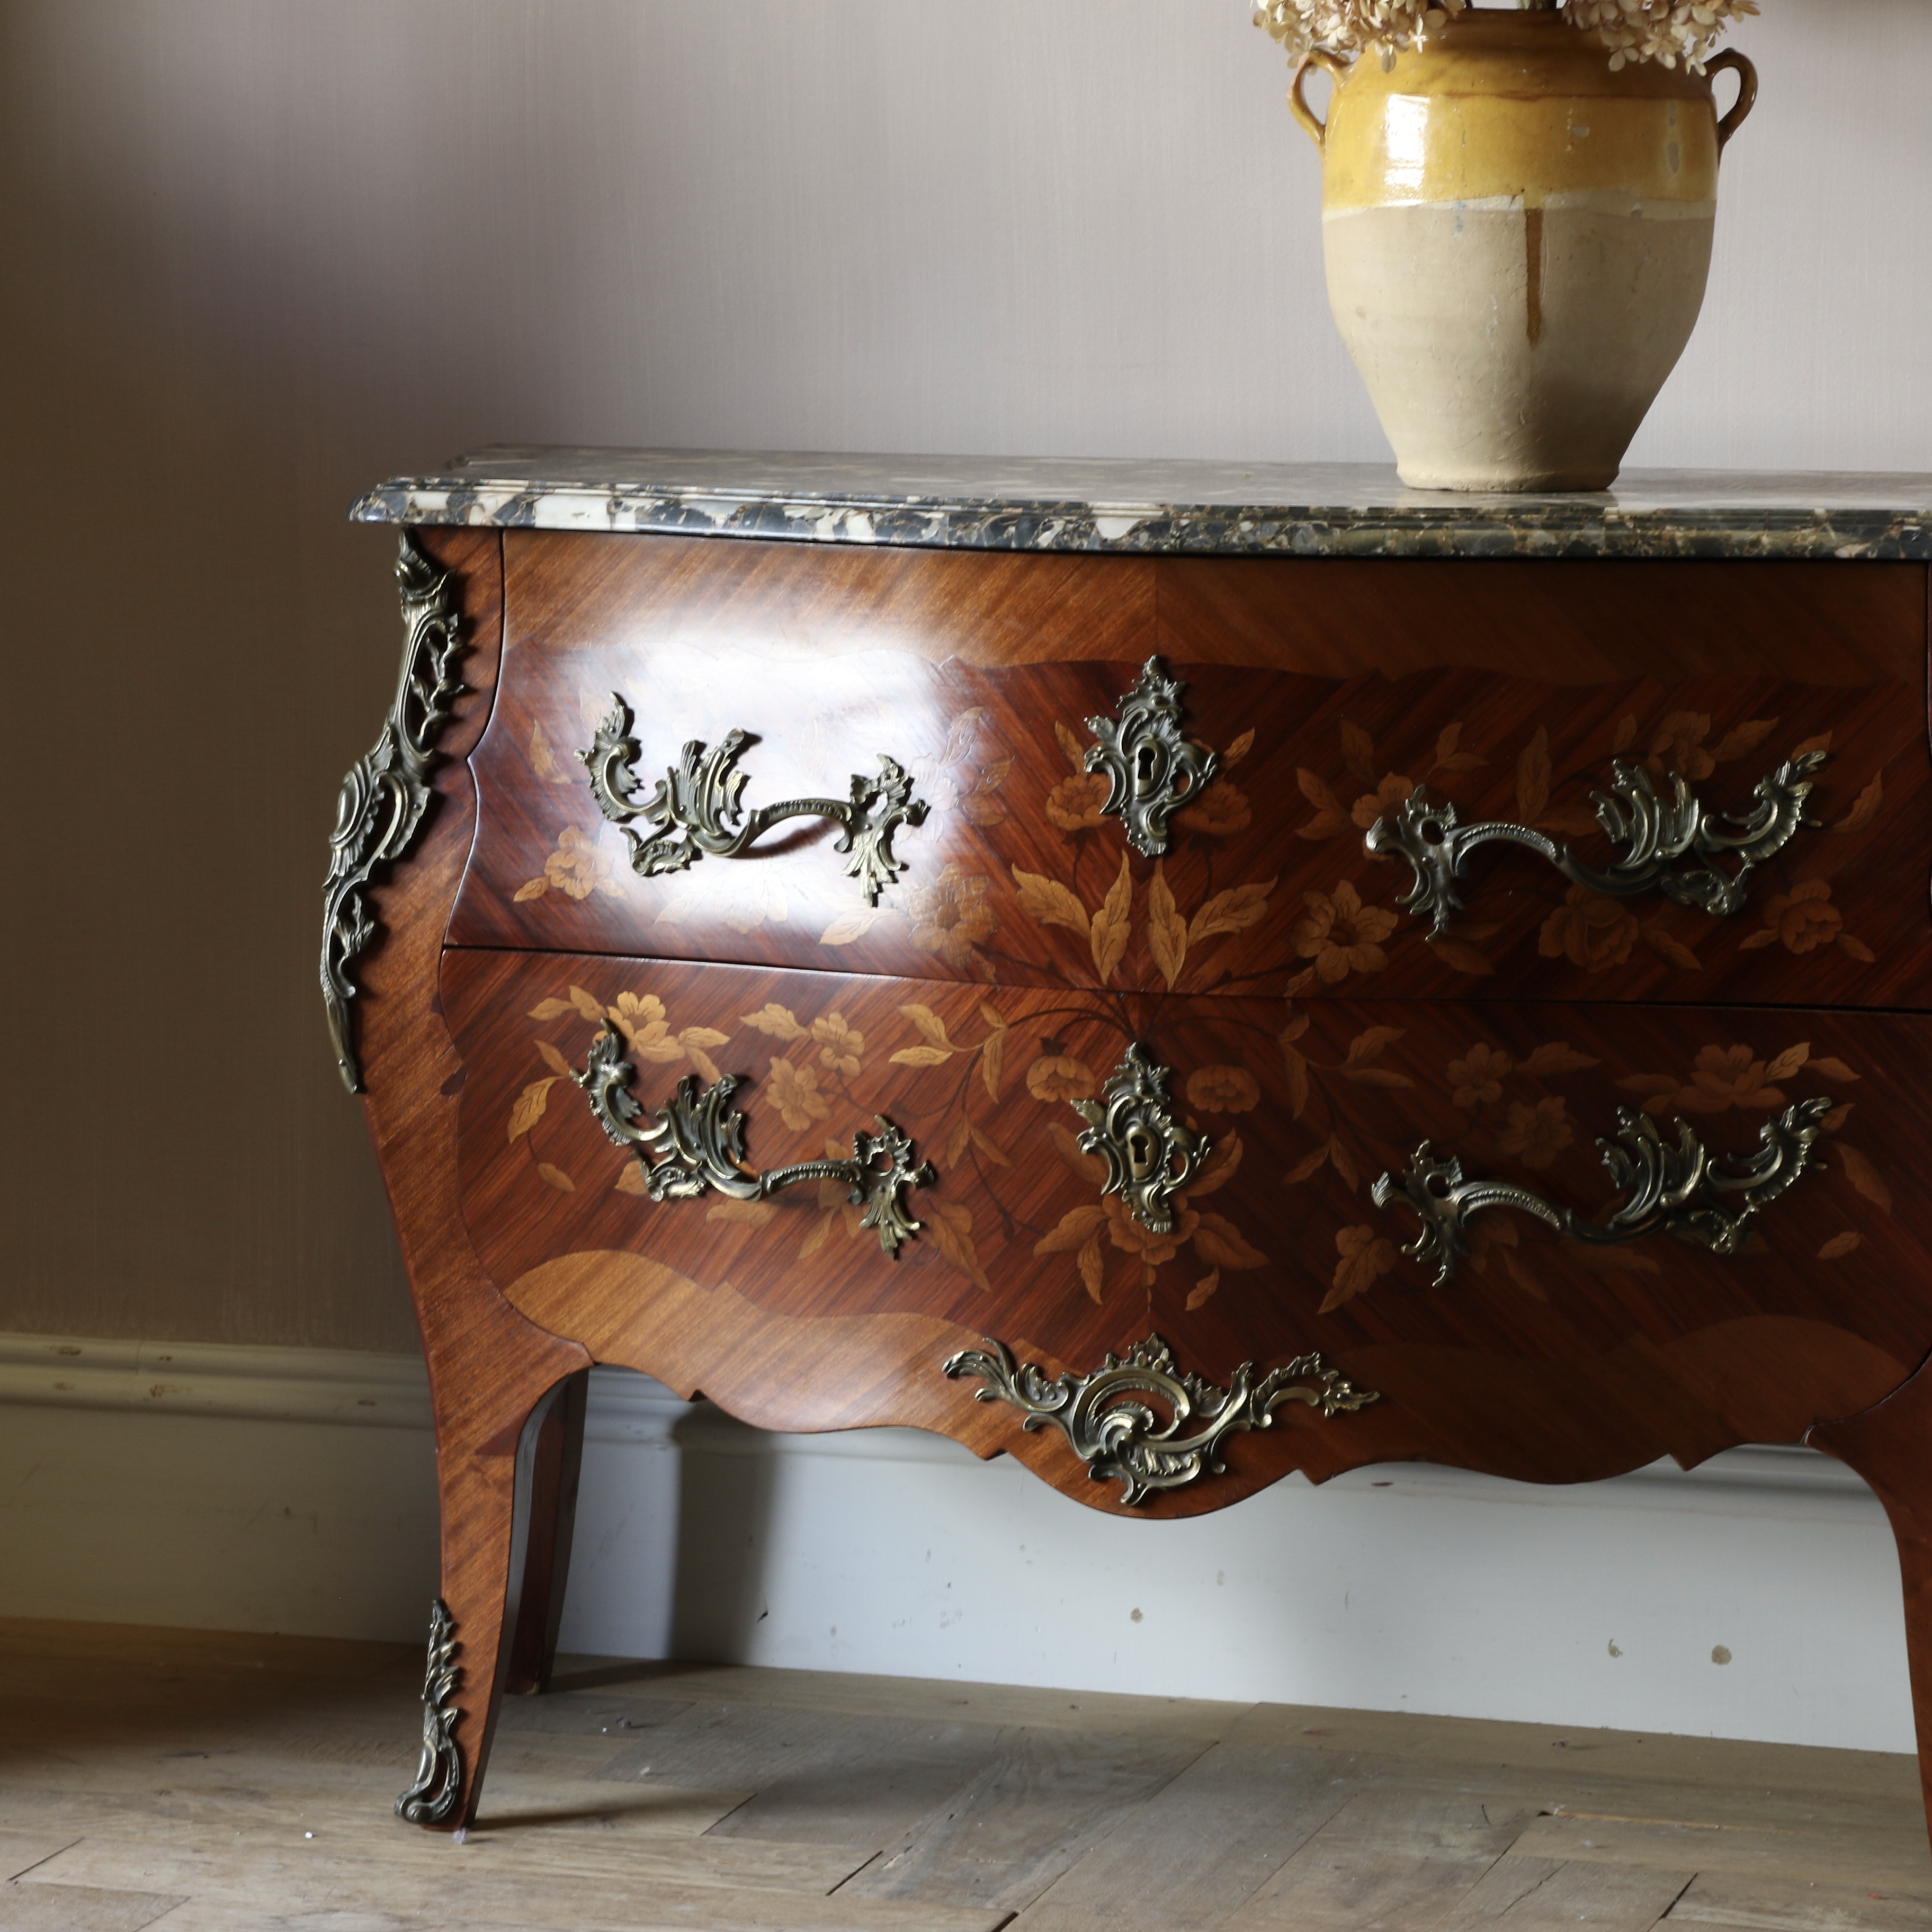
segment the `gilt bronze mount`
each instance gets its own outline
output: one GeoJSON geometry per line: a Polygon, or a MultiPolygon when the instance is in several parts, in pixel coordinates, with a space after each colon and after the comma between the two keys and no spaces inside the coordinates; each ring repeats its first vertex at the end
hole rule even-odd
{"type": "Polygon", "coordinates": [[[1089,1125],[1077,1138],[1081,1150],[1102,1158],[1108,1168],[1101,1193],[1120,1195],[1135,1220],[1154,1233],[1166,1234],[1173,1228],[1172,1198],[1195,1177],[1211,1151],[1211,1141],[1177,1120],[1168,1110],[1168,1070],[1154,1061],[1144,1046],[1133,1042],[1102,1087],[1100,1100],[1076,1100],[1070,1103],[1089,1125]]]}
{"type": "Polygon", "coordinates": [[[684,744],[679,765],[669,768],[646,796],[633,767],[641,754],[631,708],[614,693],[610,710],[598,725],[592,746],[577,754],[589,770],[592,794],[605,819],[623,829],[634,871],[645,878],[686,869],[702,856],[740,857],[769,829],[784,820],[812,816],[830,820],[841,829],[834,850],[848,855],[844,872],[857,880],[868,903],[876,906],[880,893],[905,868],[892,851],[892,835],[901,824],[920,825],[928,807],[913,796],[911,777],[896,760],[881,754],[878,777],[851,776],[849,798],[798,798],[746,812],[741,796],[748,777],[736,761],[755,739],[743,730],[733,729],[715,746],[694,739],[684,744]],[[638,820],[652,829],[634,830],[638,820]]]}
{"type": "Polygon", "coordinates": [[[445,1822],[454,1814],[461,1796],[464,1777],[461,1756],[453,1732],[461,1712],[451,1702],[460,1678],[460,1667],[454,1662],[458,1646],[454,1625],[446,1604],[440,1598],[433,1602],[424,1681],[422,1696],[423,1719],[421,1753],[415,1781],[394,1802],[396,1815],[413,1825],[434,1826],[445,1822]]]}
{"type": "Polygon", "coordinates": [[[1795,1103],[1761,1129],[1760,1150],[1748,1156],[1712,1157],[1688,1122],[1679,1120],[1675,1144],[1666,1142],[1653,1118],[1634,1109],[1619,1108],[1617,1139],[1598,1142],[1604,1162],[1618,1190],[1629,1196],[1605,1217],[1587,1218],[1525,1187],[1497,1181],[1468,1180],[1460,1160],[1436,1158],[1429,1142],[1420,1145],[1401,1179],[1386,1173],[1374,1184],[1372,1199],[1384,1210],[1399,1202],[1418,1214],[1421,1231],[1403,1250],[1410,1258],[1435,1268],[1436,1286],[1448,1285],[1469,1248],[1465,1234],[1470,1219],[1486,1209],[1504,1208],[1531,1214],[1565,1235],[1593,1246],[1615,1246],[1666,1232],[1698,1244],[1723,1256],[1736,1254],[1756,1214],[1790,1190],[1808,1168],[1822,1166],[1814,1151],[1833,1100],[1823,1096],[1795,1103]]]}
{"type": "Polygon", "coordinates": [[[1610,791],[1592,794],[1591,802],[1605,833],[1622,850],[1607,870],[1593,869],[1540,831],[1502,820],[1462,824],[1453,805],[1434,803],[1419,786],[1395,813],[1378,818],[1366,836],[1366,850],[1377,856],[1400,854],[1414,871],[1414,884],[1400,902],[1414,914],[1430,918],[1434,935],[1443,934],[1462,905],[1455,882],[1466,877],[1470,854],[1484,844],[1512,843],[1538,853],[1574,883],[1611,897],[1632,897],[1656,890],[1675,902],[1717,916],[1732,916],[1742,908],[1752,871],[1783,851],[1801,830],[1816,826],[1804,809],[1827,754],[1814,751],[1786,762],[1756,786],[1756,807],[1746,814],[1712,813],[1700,803],[1682,777],[1673,773],[1660,796],[1643,765],[1614,760],[1610,791]]]}
{"type": "Polygon", "coordinates": [[[758,1172],[748,1166],[745,1140],[746,1116],[730,1106],[740,1082],[729,1075],[701,1090],[691,1075],[680,1079],[672,1100],[643,1126],[644,1109],[627,1089],[634,1070],[624,1059],[621,1036],[607,1024],[592,1042],[585,1070],[571,1076],[586,1092],[596,1118],[614,1144],[633,1154],[640,1166],[646,1193],[655,1202],[694,1198],[711,1191],[741,1201],[758,1201],[804,1181],[834,1180],[849,1186],[850,1205],[863,1208],[860,1225],[876,1231],[882,1250],[891,1257],[922,1225],[909,1215],[904,1197],[908,1191],[932,1184],[936,1177],[930,1164],[917,1161],[910,1138],[884,1116],[874,1119],[878,1132],[856,1132],[852,1156],[796,1163],[758,1172]]]}
{"type": "Polygon", "coordinates": [[[1084,754],[1086,770],[1108,778],[1110,790],[1100,811],[1122,819],[1130,844],[1145,857],[1160,857],[1168,850],[1168,820],[1176,812],[1194,803],[1220,770],[1220,754],[1186,739],[1180,730],[1182,682],[1168,676],[1159,657],[1149,657],[1136,686],[1118,700],[1117,717],[1091,716],[1085,722],[1100,741],[1084,754]]]}
{"type": "Polygon", "coordinates": [[[1211,1474],[1226,1474],[1221,1447],[1231,1434],[1272,1426],[1274,1411],[1286,1402],[1301,1402],[1329,1419],[1380,1400],[1376,1393],[1358,1389],[1316,1354],[1301,1355],[1256,1379],[1252,1363],[1241,1364],[1224,1390],[1176,1366],[1172,1349],[1156,1334],[1132,1348],[1124,1359],[1108,1352],[1100,1369],[1086,1376],[1068,1372],[1052,1378],[1036,1364],[1018,1365],[1004,1344],[986,1337],[983,1349],[962,1351],[944,1363],[945,1376],[979,1379],[978,1400],[1004,1402],[1021,1411],[1028,1432],[1051,1425],[1063,1434],[1094,1480],[1119,1482],[1123,1507],[1137,1506],[1156,1493],[1182,1488],[1211,1474]]]}

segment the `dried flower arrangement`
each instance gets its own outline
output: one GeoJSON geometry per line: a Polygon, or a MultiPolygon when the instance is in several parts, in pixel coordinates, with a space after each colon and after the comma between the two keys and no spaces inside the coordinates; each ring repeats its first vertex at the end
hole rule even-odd
{"type": "MultiPolygon", "coordinates": [[[[1468,4],[1468,0],[1264,0],[1253,17],[1297,60],[1317,50],[1349,58],[1372,51],[1388,68],[1397,52],[1408,48],[1468,4]]],[[[1561,10],[1573,26],[1598,39],[1610,51],[1612,70],[1631,62],[1654,60],[1670,68],[1681,58],[1691,71],[1702,72],[1704,59],[1731,20],[1759,12],[1755,0],[1561,0],[1561,10]]],[[[1529,4],[1555,10],[1558,0],[1529,0],[1529,4]]]]}

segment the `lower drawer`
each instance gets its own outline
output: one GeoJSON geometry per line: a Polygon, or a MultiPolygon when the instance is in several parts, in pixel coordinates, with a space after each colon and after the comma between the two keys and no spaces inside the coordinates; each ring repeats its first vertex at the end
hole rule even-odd
{"type": "MultiPolygon", "coordinates": [[[[465,1066],[460,1097],[464,1209],[483,1262],[511,1300],[543,1326],[780,1427],[914,1421],[989,1448],[1021,1446],[1022,1410],[985,1372],[943,1376],[944,1361],[987,1336],[1052,1374],[1085,1377],[1154,1335],[1211,1390],[1312,1354],[1372,1402],[1325,1416],[1299,1400],[1215,1448],[1226,1463],[1153,1498],[1157,1509],[1214,1507],[1298,1465],[1317,1476],[1368,1461],[1416,1456],[1549,1480],[1601,1475],[1672,1452],[1692,1461],[1738,1441],[1780,1441],[1882,1398],[1932,1350],[1932,1226],[1910,1166],[1924,1146],[1932,1018],[1773,1010],[1286,1003],[964,986],[634,959],[453,950],[444,956],[443,1004],[465,1066]],[[902,1196],[918,1226],[892,1254],[833,1172],[880,1116],[908,1136],[931,1177],[902,1196]],[[598,1050],[613,1120],[632,1096],[646,1126],[688,1078],[687,1106],[647,1145],[614,1145],[578,1083],[598,1050]],[[773,1191],[704,1186],[706,1146],[714,1178],[805,1164],[804,1176],[773,1191]],[[742,1084],[707,1113],[702,1091],[724,1075],[742,1084]]],[[[1088,1472],[1051,1420],[1028,1460],[1077,1490],[1088,1472]]]]}

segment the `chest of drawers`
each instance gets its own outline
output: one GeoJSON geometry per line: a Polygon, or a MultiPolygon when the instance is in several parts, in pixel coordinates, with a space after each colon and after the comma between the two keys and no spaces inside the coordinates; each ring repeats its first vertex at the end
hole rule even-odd
{"type": "Polygon", "coordinates": [[[1416,1458],[1544,1482],[1577,1482],[1750,1442],[1816,1443],[1870,1480],[1898,1529],[1922,1720],[1932,1699],[1932,1203],[1922,1184],[1932,1060],[1932,767],[1926,718],[1932,490],[1914,479],[1670,479],[1648,500],[1408,499],[1370,473],[1023,465],[988,476],[873,461],[507,450],[373,492],[357,514],[404,526],[404,671],[383,736],[346,782],[328,887],[322,976],[339,1056],[367,1106],[418,1300],[436,1412],[444,1569],[425,1690],[424,1762],[404,1815],[453,1827],[472,1816],[499,1697],[542,1684],[554,1648],[588,1366],[622,1364],[778,1430],[914,1425],[1016,1456],[1075,1502],[1144,1518],[1217,1509],[1282,1478],[1416,1458]]]}

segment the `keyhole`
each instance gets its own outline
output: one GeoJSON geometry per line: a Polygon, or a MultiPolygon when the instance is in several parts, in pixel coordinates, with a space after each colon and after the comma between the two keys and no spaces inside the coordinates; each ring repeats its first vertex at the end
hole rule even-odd
{"type": "Polygon", "coordinates": [[[1135,1128],[1130,1130],[1127,1137],[1128,1160],[1130,1174],[1136,1181],[1144,1179],[1153,1171],[1153,1153],[1150,1138],[1144,1129],[1135,1128]]]}
{"type": "Polygon", "coordinates": [[[1158,762],[1156,749],[1153,745],[1144,743],[1136,748],[1134,770],[1134,787],[1137,794],[1144,794],[1154,789],[1156,782],[1158,762]]]}

